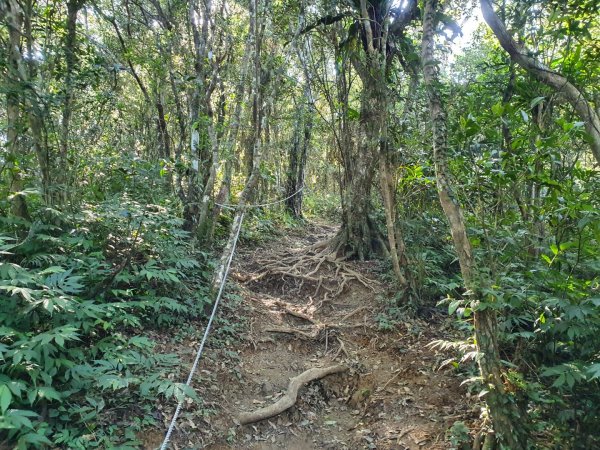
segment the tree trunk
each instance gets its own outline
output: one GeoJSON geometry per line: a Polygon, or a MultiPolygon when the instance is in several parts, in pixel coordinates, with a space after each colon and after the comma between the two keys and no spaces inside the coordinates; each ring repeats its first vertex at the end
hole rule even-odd
{"type": "Polygon", "coordinates": [[[401,268],[401,264],[398,249],[399,244],[403,246],[405,242],[398,243],[396,239],[395,209],[395,205],[392,188],[391,175],[389,171],[388,164],[384,152],[380,152],[379,159],[379,166],[380,184],[386,219],[386,223],[389,247],[390,247],[390,256],[392,263],[393,270],[401,286],[407,286],[407,281],[401,268]]]}
{"type": "Polygon", "coordinates": [[[303,197],[303,190],[305,179],[305,170],[312,129],[312,108],[303,101],[310,102],[311,95],[307,80],[303,87],[304,94],[304,98],[298,110],[298,119],[295,124],[293,140],[289,153],[289,160],[286,184],[286,197],[288,197],[285,203],[288,211],[295,219],[303,219],[302,207],[303,197]]]}
{"type": "MultiPolygon", "coordinates": [[[[233,174],[233,161],[235,157],[235,150],[238,138],[246,91],[248,75],[250,68],[253,38],[250,31],[246,40],[239,78],[235,88],[235,93],[234,102],[235,106],[229,122],[224,140],[222,152],[226,159],[223,179],[217,195],[217,203],[224,204],[229,202],[232,178],[233,174]]],[[[221,209],[220,205],[215,205],[213,212],[213,220],[211,224],[211,229],[208,234],[209,238],[212,236],[214,223],[220,215],[221,209]]]]}
{"type": "MultiPolygon", "coordinates": [[[[224,269],[227,261],[231,254],[236,236],[238,232],[238,228],[243,220],[244,208],[253,197],[260,178],[260,166],[262,159],[261,131],[265,128],[266,115],[262,114],[263,108],[259,108],[257,115],[253,116],[253,120],[261,120],[260,124],[252,122],[252,127],[255,131],[253,135],[255,141],[251,143],[253,148],[251,153],[253,157],[252,162],[252,168],[241,194],[237,209],[235,213],[233,223],[227,243],[221,257],[219,266],[221,269],[214,274],[211,285],[214,292],[222,282],[225,275],[224,269]]],[[[259,14],[260,1],[262,0],[249,0],[251,27],[250,26],[251,50],[250,59],[253,63],[254,68],[252,80],[252,99],[254,104],[261,105],[262,103],[260,84],[261,76],[261,62],[260,58],[262,42],[257,36],[257,31],[260,27],[259,26],[265,19],[264,14],[259,14]]],[[[262,5],[260,12],[265,12],[268,10],[262,5]]]]}
{"type": "MultiPolygon", "coordinates": [[[[9,76],[7,82],[11,85],[6,94],[7,110],[6,109],[7,118],[7,147],[8,151],[7,160],[7,167],[9,178],[9,194],[13,192],[21,192],[24,188],[21,175],[20,160],[24,152],[20,145],[19,138],[21,132],[20,117],[20,81],[18,61],[16,56],[8,59],[9,76]]],[[[11,13],[16,15],[12,17],[7,17],[9,36],[7,54],[11,55],[20,48],[20,40],[21,18],[17,12],[9,11],[5,4],[2,8],[5,14],[11,13]]],[[[26,220],[30,220],[26,200],[24,196],[20,194],[13,194],[12,201],[12,212],[15,216],[26,220]]]]}
{"type": "MultiPolygon", "coordinates": [[[[351,61],[362,82],[362,89],[358,152],[352,155],[347,152],[343,159],[345,172],[342,228],[341,233],[346,251],[354,254],[361,260],[386,251],[380,232],[370,216],[371,208],[371,187],[374,174],[383,147],[387,146],[387,131],[388,97],[386,77],[390,55],[388,51],[389,17],[389,3],[383,2],[376,4],[360,0],[360,28],[362,49],[366,56],[360,60],[355,54],[351,61]]],[[[397,275],[402,280],[397,253],[392,208],[388,189],[382,185],[384,202],[387,206],[387,216],[389,252],[397,275]]]]}
{"type": "MultiPolygon", "coordinates": [[[[332,243],[335,250],[362,260],[369,259],[383,252],[381,234],[371,216],[373,209],[371,195],[373,180],[377,163],[381,136],[384,131],[382,127],[385,122],[385,107],[384,96],[379,83],[379,76],[375,79],[371,76],[372,72],[365,68],[355,57],[352,62],[363,82],[363,90],[361,96],[361,106],[357,144],[350,142],[346,132],[341,131],[340,151],[344,172],[341,186],[342,196],[342,222],[340,231],[332,243]]],[[[346,103],[343,113],[348,114],[348,107],[346,103]]]]}
{"type": "Polygon", "coordinates": [[[69,0],[67,4],[66,34],[64,43],[65,65],[64,98],[62,108],[62,117],[60,130],[59,147],[59,156],[56,162],[57,168],[57,186],[59,190],[56,194],[56,201],[60,204],[66,204],[69,195],[70,167],[69,163],[70,129],[71,119],[73,111],[73,93],[74,87],[73,78],[75,69],[77,62],[76,52],[77,38],[77,18],[79,10],[83,7],[84,0],[69,0]]]}
{"type": "MultiPolygon", "coordinates": [[[[8,193],[21,192],[24,188],[21,176],[20,159],[23,155],[23,150],[20,145],[19,141],[20,129],[20,108],[19,103],[18,90],[13,88],[8,90],[6,95],[7,105],[6,114],[7,112],[7,147],[8,151],[6,168],[8,172],[9,180],[8,193]]],[[[30,218],[25,197],[21,194],[12,194],[12,214],[17,217],[29,221],[30,218]]]]}
{"type": "Polygon", "coordinates": [[[193,233],[201,226],[208,216],[208,204],[211,197],[213,185],[215,181],[218,162],[218,143],[212,122],[211,97],[214,87],[214,83],[209,83],[209,64],[214,58],[214,54],[211,58],[207,57],[211,48],[209,41],[210,37],[209,20],[201,20],[201,28],[198,28],[198,21],[196,15],[206,17],[213,13],[212,8],[212,0],[204,1],[202,11],[196,11],[196,1],[190,2],[188,18],[192,30],[195,60],[194,64],[195,72],[195,82],[190,101],[190,123],[191,135],[190,144],[191,166],[189,170],[187,195],[183,196],[184,204],[184,229],[193,233]]]}
{"type": "Polygon", "coordinates": [[[156,93],[155,107],[157,112],[156,125],[159,137],[159,158],[161,158],[168,161],[171,156],[171,140],[167,125],[163,102],[162,98],[162,94],[160,91],[156,93]]]}
{"type": "Polygon", "coordinates": [[[10,74],[15,84],[16,89],[22,94],[26,108],[27,119],[29,124],[33,145],[38,161],[41,177],[41,190],[42,196],[47,204],[52,204],[51,189],[51,183],[50,160],[45,132],[44,111],[38,100],[38,95],[31,80],[35,78],[36,69],[32,60],[27,64],[23,57],[21,49],[21,35],[25,38],[28,53],[33,55],[33,38],[31,26],[31,4],[27,4],[28,10],[24,11],[16,0],[8,0],[1,3],[2,12],[5,17],[9,33],[9,52],[8,57],[10,74]]]}
{"type": "Polygon", "coordinates": [[[529,51],[516,43],[506,29],[505,25],[496,14],[490,0],[480,0],[483,17],[498,39],[499,43],[515,62],[540,81],[553,89],[557,92],[561,92],[572,106],[585,125],[585,129],[591,139],[591,149],[596,160],[600,165],[600,119],[592,104],[585,98],[582,92],[563,75],[549,68],[531,56],[529,51]]]}
{"type": "Polygon", "coordinates": [[[429,106],[433,132],[433,148],[438,192],[441,204],[449,223],[465,286],[473,298],[474,322],[476,339],[479,356],[479,368],[488,392],[485,397],[496,436],[499,442],[512,450],[526,449],[522,423],[524,419],[504,388],[497,337],[499,332],[497,326],[495,310],[481,303],[481,281],[477,275],[471,248],[462,211],[452,189],[447,162],[447,134],[446,115],[439,87],[440,83],[437,63],[434,52],[434,41],[438,10],[438,0],[426,0],[423,21],[422,59],[424,79],[429,99],[429,106]]]}

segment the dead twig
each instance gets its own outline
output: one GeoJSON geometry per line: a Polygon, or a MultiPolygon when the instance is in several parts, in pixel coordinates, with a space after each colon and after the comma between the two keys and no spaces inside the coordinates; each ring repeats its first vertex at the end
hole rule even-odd
{"type": "Polygon", "coordinates": [[[391,378],[381,387],[380,391],[384,391],[390,383],[391,383],[396,379],[397,379],[400,374],[404,372],[403,371],[402,369],[398,369],[396,372],[396,374],[391,378]]]}

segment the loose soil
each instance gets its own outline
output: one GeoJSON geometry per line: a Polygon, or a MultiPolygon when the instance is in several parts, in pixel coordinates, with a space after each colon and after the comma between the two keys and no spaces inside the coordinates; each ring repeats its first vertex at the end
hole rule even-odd
{"type": "MultiPolygon", "coordinates": [[[[234,307],[226,305],[212,335],[212,345],[206,352],[193,385],[203,401],[202,406],[188,404],[180,417],[171,448],[242,449],[409,449],[451,449],[445,434],[455,421],[472,421],[478,414],[477,406],[461,383],[465,380],[450,367],[438,369],[448,356],[426,346],[436,339],[452,339],[452,332],[444,326],[444,317],[438,314],[428,319],[408,319],[389,330],[382,330],[380,316],[386,312],[386,301],[393,293],[382,279],[377,262],[339,261],[327,255],[320,244],[333,236],[336,230],[325,224],[311,224],[252,248],[242,245],[235,258],[229,279],[238,286],[239,298],[234,307]],[[285,393],[290,379],[311,368],[338,365],[348,366],[348,371],[316,380],[303,387],[294,406],[279,415],[248,425],[239,425],[238,415],[275,403],[285,393]],[[235,342],[228,342],[227,331],[234,324],[237,335],[235,342]]],[[[162,432],[145,434],[146,448],[155,448],[161,442],[162,432]]],[[[189,342],[182,359],[192,361],[197,342],[189,342]]],[[[173,412],[171,404],[160,414],[167,426],[173,412]]]]}

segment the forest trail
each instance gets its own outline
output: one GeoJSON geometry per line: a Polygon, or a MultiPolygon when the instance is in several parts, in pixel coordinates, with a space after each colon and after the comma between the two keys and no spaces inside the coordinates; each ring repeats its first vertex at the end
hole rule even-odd
{"type": "Polygon", "coordinates": [[[181,418],[172,448],[245,449],[447,449],[446,430],[455,422],[473,414],[460,379],[449,370],[437,370],[444,356],[426,347],[432,340],[450,337],[434,323],[416,320],[397,325],[395,331],[381,331],[375,317],[384,310],[385,286],[378,279],[376,262],[341,262],[319,256],[319,244],[334,235],[335,229],[328,225],[312,224],[254,248],[239,248],[229,279],[240,286],[241,305],[236,309],[238,315],[227,320],[242,320],[244,341],[237,343],[237,351],[211,348],[194,383],[198,393],[216,413],[200,417],[189,413],[181,418]],[[286,391],[290,379],[311,368],[332,366],[342,363],[349,370],[310,383],[301,389],[294,406],[281,414],[256,423],[240,426],[237,419],[241,413],[255,410],[276,402],[286,391]]]}

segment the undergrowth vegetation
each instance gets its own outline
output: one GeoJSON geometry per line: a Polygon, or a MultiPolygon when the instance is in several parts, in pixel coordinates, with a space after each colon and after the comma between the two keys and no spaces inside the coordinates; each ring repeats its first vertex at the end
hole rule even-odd
{"type": "Polygon", "coordinates": [[[23,449],[53,444],[70,448],[106,448],[119,444],[137,448],[136,432],[156,422],[155,401],[180,400],[184,394],[197,401],[194,391],[177,382],[179,361],[176,355],[162,352],[153,335],[153,330],[200,319],[210,302],[207,279],[211,274],[211,262],[208,254],[194,248],[179,220],[163,205],[141,204],[124,195],[98,203],[85,204],[78,213],[70,214],[43,208],[34,213],[31,223],[3,218],[1,226],[0,303],[0,427],[3,435],[23,449]]]}
{"type": "MultiPolygon", "coordinates": [[[[452,365],[469,380],[470,390],[484,401],[490,388],[477,374],[478,355],[474,338],[474,308],[495,310],[498,323],[498,341],[501,351],[503,378],[509,402],[516,404],[531,425],[527,432],[547,448],[594,448],[600,445],[597,423],[600,418],[600,269],[600,179],[597,171],[564,157],[557,146],[577,136],[579,125],[562,121],[557,135],[536,143],[545,151],[526,162],[522,154],[498,151],[490,144],[477,144],[483,139],[480,119],[470,115],[467,134],[456,138],[459,150],[452,161],[462,203],[467,205],[465,215],[482,285],[483,302],[474,303],[471,292],[464,290],[457,259],[448,234],[443,231],[447,225],[431,191],[420,189],[431,181],[431,168],[406,163],[397,193],[404,200],[399,209],[399,226],[408,245],[406,270],[414,284],[397,292],[395,298],[384,301],[385,312],[376,318],[381,330],[393,330],[416,314],[429,320],[431,308],[437,305],[438,320],[443,306],[453,321],[452,326],[466,338],[456,341],[435,341],[432,346],[457,354],[442,365],[452,365]],[[529,205],[527,212],[509,202],[516,183],[536,184],[543,199],[529,205]],[[521,179],[524,166],[538,169],[521,179]]],[[[533,132],[518,110],[514,110],[512,118],[516,130],[527,137],[533,132]]],[[[467,442],[461,421],[450,434],[450,442],[467,442]]],[[[496,114],[484,111],[485,120],[499,119],[496,114]]],[[[393,283],[394,275],[389,264],[386,279],[393,283]]],[[[468,96],[464,101],[470,105],[472,101],[468,96]]]]}
{"type": "MultiPolygon", "coordinates": [[[[520,410],[530,418],[531,428],[529,432],[550,448],[594,448],[600,444],[597,424],[600,417],[600,299],[600,225],[597,202],[588,192],[598,192],[598,173],[579,169],[570,171],[561,184],[549,184],[545,193],[545,203],[536,213],[547,222],[543,239],[535,238],[528,223],[524,223],[515,211],[499,211],[478,215],[476,209],[470,217],[474,245],[480,266],[487,268],[484,293],[486,302],[475,307],[493,308],[498,314],[498,339],[503,352],[504,383],[510,395],[509,400],[519,406],[520,410]]],[[[458,327],[473,334],[473,304],[468,293],[453,292],[439,304],[448,306],[448,313],[456,317],[458,327]]],[[[451,362],[473,374],[464,364],[476,361],[473,341],[435,342],[441,348],[458,350],[464,358],[451,362]]],[[[489,387],[479,377],[473,377],[479,395],[484,399],[489,387]]],[[[510,188],[510,179],[491,180],[494,190],[510,188]]]]}

